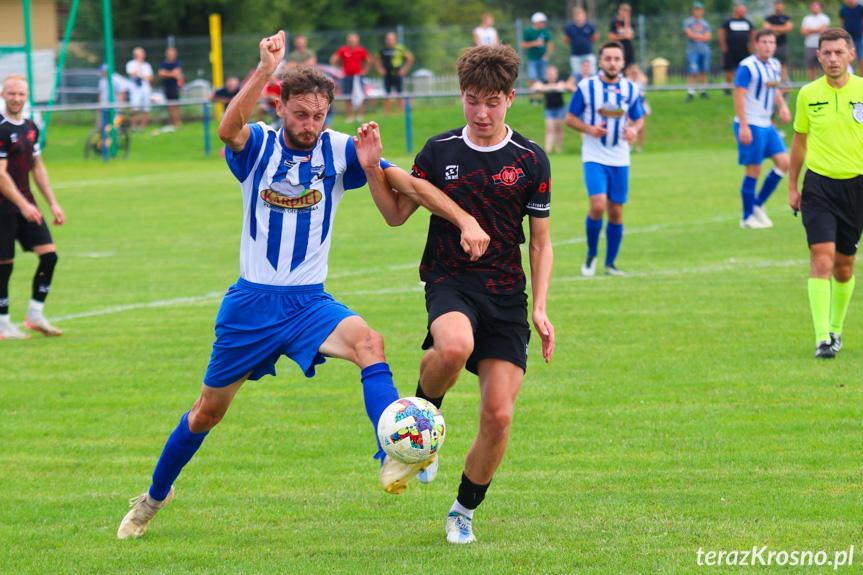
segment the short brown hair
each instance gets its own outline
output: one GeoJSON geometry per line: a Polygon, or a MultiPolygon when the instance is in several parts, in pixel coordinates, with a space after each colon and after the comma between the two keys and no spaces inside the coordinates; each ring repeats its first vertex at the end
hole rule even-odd
{"type": "Polygon", "coordinates": [[[620,49],[623,54],[625,53],[622,43],[618,41],[608,41],[601,45],[597,55],[601,58],[602,54],[605,49],[611,48],[615,48],[620,49]]]}
{"type": "Polygon", "coordinates": [[[775,33],[772,29],[768,29],[764,28],[757,31],[755,37],[756,44],[762,37],[767,36],[771,36],[776,37],[775,33]]]}
{"type": "Polygon", "coordinates": [[[496,94],[502,92],[508,95],[513,90],[518,76],[521,60],[517,53],[511,46],[505,45],[489,46],[485,45],[466,49],[457,62],[457,71],[459,79],[459,84],[462,90],[474,90],[483,94],[496,94]]]}
{"type": "Polygon", "coordinates": [[[322,94],[326,96],[330,105],[334,98],[334,92],[335,86],[333,81],[326,75],[315,67],[302,66],[295,69],[289,70],[283,75],[280,86],[280,98],[285,104],[290,98],[306,94],[322,94]]]}
{"type": "Polygon", "coordinates": [[[845,30],[841,28],[829,28],[820,34],[818,47],[820,51],[821,45],[824,41],[829,41],[844,40],[849,48],[853,47],[853,42],[849,33],[845,30]]]}

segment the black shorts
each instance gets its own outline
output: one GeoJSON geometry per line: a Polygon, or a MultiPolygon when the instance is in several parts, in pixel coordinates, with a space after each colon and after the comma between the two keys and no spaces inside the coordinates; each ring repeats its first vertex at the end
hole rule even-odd
{"type": "Polygon", "coordinates": [[[788,64],[788,46],[787,42],[783,44],[777,44],[774,56],[781,64],[786,65],[788,64]]]}
{"type": "Polygon", "coordinates": [[[32,251],[33,247],[54,243],[45,219],[39,224],[27,221],[16,209],[16,213],[8,213],[0,214],[0,261],[13,259],[15,254],[15,239],[19,241],[24,251],[32,251]]]}
{"type": "Polygon", "coordinates": [[[391,76],[387,74],[384,78],[384,83],[385,91],[387,94],[395,92],[400,94],[403,90],[403,77],[399,75],[391,76]]]}
{"type": "MultiPolygon", "coordinates": [[[[474,341],[474,349],[466,364],[467,370],[478,376],[478,364],[481,360],[492,358],[506,360],[526,370],[528,345],[530,337],[530,329],[527,319],[527,295],[523,292],[510,295],[495,295],[459,289],[450,285],[425,285],[426,305],[429,316],[428,324],[429,328],[436,318],[450,312],[460,312],[470,320],[473,329],[474,341]]],[[[426,350],[433,346],[433,338],[429,331],[421,348],[426,350]]]]}
{"type": "Polygon", "coordinates": [[[835,180],[810,171],[806,172],[802,189],[801,210],[802,221],[806,231],[809,246],[820,243],[835,243],[837,253],[850,256],[855,255],[863,230],[863,175],[848,180],[835,180]]]}
{"type": "Polygon", "coordinates": [[[742,60],[749,56],[749,53],[745,51],[730,51],[722,54],[723,71],[736,71],[737,67],[742,60]]]}
{"type": "Polygon", "coordinates": [[[180,92],[179,87],[164,87],[164,93],[166,100],[180,100],[180,92]]]}

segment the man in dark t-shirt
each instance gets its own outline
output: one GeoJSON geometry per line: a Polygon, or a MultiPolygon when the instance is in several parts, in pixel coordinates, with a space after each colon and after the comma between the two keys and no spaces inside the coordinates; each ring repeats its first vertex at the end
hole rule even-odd
{"type": "Polygon", "coordinates": [[[773,56],[778,59],[782,66],[782,82],[788,81],[789,54],[788,45],[788,35],[793,28],[794,24],[790,17],[784,13],[785,5],[781,0],[774,2],[774,13],[767,17],[765,21],[764,27],[773,31],[776,37],[776,50],[773,56]]]}
{"type": "Polygon", "coordinates": [[[731,86],[738,63],[751,54],[754,43],[755,28],[751,21],[746,17],[747,9],[745,4],[739,3],[734,6],[732,17],[725,21],[720,28],[718,34],[722,57],[723,68],[727,87],[725,91],[727,95],[731,95],[731,86]]]}
{"type": "Polygon", "coordinates": [[[609,40],[618,42],[623,46],[624,52],[625,70],[630,66],[635,63],[635,58],[633,42],[634,36],[634,30],[631,24],[631,6],[627,3],[622,3],[619,6],[616,18],[610,22],[609,40]]]}
{"type": "MultiPolygon", "coordinates": [[[[168,47],[165,52],[165,59],[160,65],[158,73],[162,81],[163,90],[166,100],[171,101],[176,101],[180,99],[180,89],[183,79],[182,64],[177,58],[177,50],[173,47],[168,47]]],[[[181,123],[178,105],[168,105],[171,119],[171,126],[175,129],[180,127],[181,123]]]]}
{"type": "MultiPolygon", "coordinates": [[[[445,393],[455,384],[463,367],[479,376],[481,400],[479,432],[467,455],[458,495],[446,519],[447,541],[454,544],[475,542],[471,521],[505,452],[516,399],[526,368],[529,335],[526,282],[519,246],[526,241],[521,224],[528,216],[530,253],[533,323],[542,340],[541,353],[547,363],[554,352],[554,329],[545,310],[553,257],[549,233],[550,165],[547,156],[537,144],[515,132],[505,124],[506,111],[512,104],[520,60],[512,46],[479,46],[464,52],[457,64],[466,125],[430,138],[415,159],[411,177],[395,167],[380,168],[380,161],[367,151],[367,133],[362,133],[356,149],[376,203],[390,225],[401,225],[417,207],[407,195],[416,179],[432,183],[477,221],[491,239],[485,252],[475,260],[462,251],[464,232],[438,215],[432,215],[419,274],[425,283],[428,329],[416,395],[440,407],[445,393]],[[374,184],[384,178],[386,185],[374,184]]],[[[385,459],[381,474],[385,487],[391,482],[400,485],[416,475],[406,465],[385,459]]],[[[418,477],[421,482],[430,482],[437,472],[437,459],[418,477]]]]}
{"type": "Polygon", "coordinates": [[[855,46],[857,60],[858,66],[857,71],[858,75],[863,74],[863,6],[856,0],[845,0],[845,4],[840,8],[839,15],[842,20],[842,26],[850,35],[855,46]]]}
{"type": "Polygon", "coordinates": [[[10,320],[8,287],[13,267],[16,239],[24,251],[33,251],[40,259],[33,282],[32,297],[24,324],[29,329],[47,336],[59,336],[63,332],[44,319],[43,308],[50,288],[55,266],[58,259],[51,235],[30,188],[30,173],[48,204],[54,217],[53,225],[62,225],[65,221],[65,215],[54,197],[39,148],[39,130],[35,123],[21,114],[30,91],[26,79],[18,75],[10,75],[4,80],[2,96],[6,104],[6,111],[0,118],[0,339],[28,339],[29,335],[19,330],[10,320]]]}

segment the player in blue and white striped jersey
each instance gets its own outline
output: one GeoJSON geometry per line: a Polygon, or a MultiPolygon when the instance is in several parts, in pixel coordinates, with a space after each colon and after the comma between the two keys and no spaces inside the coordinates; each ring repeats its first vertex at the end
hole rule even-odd
{"type": "Polygon", "coordinates": [[[776,46],[775,33],[768,28],[756,32],[755,54],[742,60],[738,66],[735,78],[734,101],[735,112],[734,129],[738,144],[738,163],[747,169],[741,188],[743,212],[740,224],[741,228],[767,228],[773,226],[763,206],[789,168],[790,162],[786,146],[772,122],[774,110],[778,109],[780,120],[784,123],[790,122],[791,116],[779,87],[781,79],[781,63],[773,57],[776,46]],[[764,181],[757,198],[755,194],[757,180],[761,171],[761,164],[766,157],[774,161],[774,168],[764,181]]]}
{"type": "Polygon", "coordinates": [[[585,184],[590,198],[590,209],[585,221],[588,249],[587,258],[580,271],[586,276],[595,276],[599,237],[601,233],[604,213],[608,211],[608,224],[606,228],[607,248],[605,262],[606,272],[611,275],[623,275],[614,264],[623,238],[622,210],[628,198],[629,171],[631,143],[636,140],[638,132],[643,126],[645,114],[638,86],[621,75],[625,65],[622,45],[618,42],[606,42],[600,49],[599,57],[600,74],[582,79],[572,97],[566,119],[566,125],[582,133],[582,155],[585,184]]]}
{"type": "MultiPolygon", "coordinates": [[[[317,69],[304,67],[288,71],[282,79],[277,111],[284,125],[277,132],[263,124],[247,124],[255,109],[257,97],[285,55],[283,31],[260,42],[261,65],[228,107],[218,133],[227,146],[226,158],[231,171],[242,184],[244,211],[240,256],[240,279],[227,291],[216,320],[216,337],[201,396],[170,436],[154,472],[149,491],[132,500],[133,508],[124,518],[118,531],[118,538],[140,537],[156,513],[173,498],[173,483],[200,446],[205,436],[223,417],[240,387],[247,379],[256,380],[267,374],[275,375],[275,364],[283,354],[295,361],[309,378],[327,357],[346,359],[360,367],[365,405],[375,439],[378,420],[385,408],[399,397],[384,352],[383,340],[363,319],[324,291],[332,224],[339,201],[346,191],[366,185],[364,167],[359,163],[353,138],[322,128],[333,98],[334,83],[317,69]]],[[[475,220],[431,184],[410,192],[411,199],[453,222],[462,230],[462,243],[473,259],[480,258],[489,240],[475,220]]],[[[385,456],[378,443],[375,458],[382,461],[385,456]]]]}

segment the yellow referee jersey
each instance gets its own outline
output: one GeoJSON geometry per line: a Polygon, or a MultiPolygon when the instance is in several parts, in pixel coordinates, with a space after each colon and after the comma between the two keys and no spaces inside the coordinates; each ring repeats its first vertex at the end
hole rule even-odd
{"type": "Polygon", "coordinates": [[[806,161],[807,167],[816,173],[834,179],[848,179],[863,175],[863,78],[851,75],[847,84],[838,90],[830,86],[824,77],[802,87],[797,97],[794,125],[795,133],[808,134],[806,161]]]}

